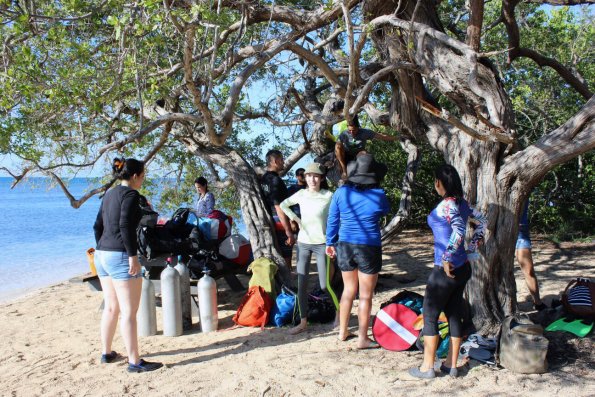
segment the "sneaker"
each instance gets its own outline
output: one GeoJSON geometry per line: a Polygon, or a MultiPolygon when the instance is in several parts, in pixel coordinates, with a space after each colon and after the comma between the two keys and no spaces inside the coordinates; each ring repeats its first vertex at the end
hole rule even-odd
{"type": "Polygon", "coordinates": [[[136,364],[129,363],[127,370],[128,372],[135,373],[147,372],[156,370],[162,367],[163,365],[162,363],[156,362],[148,362],[142,359],[141,358],[139,362],[140,363],[136,364]]]}
{"type": "Polygon", "coordinates": [[[112,363],[118,359],[120,357],[118,353],[114,351],[109,352],[111,353],[106,354],[102,354],[101,359],[101,363],[103,364],[112,363]]]}
{"type": "Polygon", "coordinates": [[[417,378],[426,379],[432,379],[436,377],[434,369],[432,368],[424,372],[419,369],[418,367],[414,367],[414,368],[409,369],[408,373],[412,376],[417,378]]]}
{"type": "Polygon", "coordinates": [[[441,372],[445,374],[447,374],[452,377],[457,377],[458,375],[458,369],[455,367],[451,368],[447,367],[443,364],[441,364],[440,369],[441,372]]]}

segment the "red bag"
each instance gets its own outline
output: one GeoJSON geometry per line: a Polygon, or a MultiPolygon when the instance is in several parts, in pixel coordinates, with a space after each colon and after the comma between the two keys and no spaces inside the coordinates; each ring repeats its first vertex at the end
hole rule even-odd
{"type": "Polygon", "coordinates": [[[235,324],[245,326],[257,326],[263,328],[268,322],[272,306],[271,298],[261,286],[251,286],[243,298],[237,311],[232,320],[235,324]]]}
{"type": "Polygon", "coordinates": [[[233,262],[241,266],[247,266],[253,259],[251,261],[252,252],[249,240],[240,234],[233,234],[224,240],[223,240],[219,246],[219,253],[233,262]]]}
{"type": "Polygon", "coordinates": [[[210,239],[215,240],[222,239],[226,237],[230,236],[232,228],[233,219],[229,216],[218,210],[213,210],[209,215],[208,213],[207,218],[211,219],[210,235],[210,239]]]}

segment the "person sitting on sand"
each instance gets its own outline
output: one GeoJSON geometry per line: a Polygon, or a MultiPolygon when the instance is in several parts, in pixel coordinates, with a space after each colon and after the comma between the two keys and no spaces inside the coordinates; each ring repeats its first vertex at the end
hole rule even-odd
{"type": "Polygon", "coordinates": [[[304,331],[307,326],[308,298],[308,281],[310,261],[312,254],[316,254],[316,260],[320,285],[321,289],[326,290],[326,256],[325,251],[326,235],[326,225],[332,192],[321,188],[321,183],[325,176],[318,163],[312,163],[307,166],[304,172],[307,188],[299,190],[279,204],[282,210],[292,221],[296,221],[300,228],[297,240],[298,246],[297,264],[298,282],[298,292],[297,301],[301,322],[289,332],[296,334],[304,331]],[[298,203],[301,216],[297,216],[290,208],[298,203]]]}
{"type": "Polygon", "coordinates": [[[428,216],[428,223],[434,235],[434,267],[427,281],[423,304],[423,312],[424,324],[423,328],[424,344],[423,362],[421,367],[410,368],[409,374],[418,378],[435,378],[434,362],[439,343],[438,326],[438,319],[442,310],[446,314],[449,326],[450,342],[446,361],[441,364],[440,371],[454,377],[458,376],[457,363],[463,332],[463,314],[464,306],[463,293],[467,282],[471,276],[471,267],[467,257],[467,252],[474,253],[486,229],[487,220],[485,216],[470,206],[464,198],[461,180],[455,168],[445,164],[436,169],[434,186],[436,191],[443,199],[428,216]],[[467,222],[477,224],[466,253],[464,244],[467,222]]]}
{"type": "Polygon", "coordinates": [[[101,285],[105,304],[101,321],[102,363],[111,363],[117,360],[119,356],[111,347],[119,316],[121,316],[121,332],[128,356],[128,372],[143,372],[152,371],[162,367],[162,363],[145,361],[139,357],[137,332],[137,311],[140,303],[142,282],[140,265],[137,254],[137,240],[136,231],[142,217],[139,189],[144,181],[145,175],[144,162],[133,159],[115,159],[113,165],[114,175],[122,181],[120,185],[108,190],[103,199],[94,226],[95,239],[97,244],[95,266],[101,285]]]}
{"type": "Polygon", "coordinates": [[[339,188],[332,197],[327,225],[327,243],[326,253],[332,258],[337,256],[337,262],[342,274],[344,289],[340,300],[339,323],[339,339],[345,341],[349,338],[348,327],[349,319],[353,302],[359,289],[359,298],[358,317],[359,329],[357,345],[359,349],[375,348],[380,346],[368,337],[368,332],[372,301],[372,297],[382,265],[382,252],[379,219],[389,212],[389,203],[385,193],[379,184],[387,172],[387,167],[383,164],[376,162],[369,153],[360,153],[354,161],[347,165],[348,177],[346,184],[339,188]]]}

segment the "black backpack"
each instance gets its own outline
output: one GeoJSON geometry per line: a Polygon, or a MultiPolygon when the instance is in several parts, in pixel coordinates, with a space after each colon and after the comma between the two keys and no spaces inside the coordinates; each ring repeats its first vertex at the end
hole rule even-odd
{"type": "Polygon", "coordinates": [[[145,196],[140,195],[140,206],[142,214],[141,221],[140,219],[139,227],[148,227],[152,228],[156,227],[159,215],[156,211],[153,210],[145,196]]]}
{"type": "Polygon", "coordinates": [[[180,208],[175,211],[170,220],[166,222],[165,227],[171,235],[177,238],[187,238],[190,234],[194,226],[187,223],[189,215],[190,215],[192,210],[189,208],[180,208]]]}
{"type": "Polygon", "coordinates": [[[308,321],[316,323],[327,323],[332,321],[335,319],[336,309],[334,304],[327,292],[317,289],[308,295],[308,313],[307,315],[308,321]]]}

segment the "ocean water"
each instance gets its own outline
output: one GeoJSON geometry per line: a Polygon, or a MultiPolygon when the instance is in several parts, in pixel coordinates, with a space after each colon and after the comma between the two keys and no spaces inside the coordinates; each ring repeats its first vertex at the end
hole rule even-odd
{"type": "MultiPolygon", "coordinates": [[[[69,201],[61,189],[46,178],[31,178],[10,189],[13,179],[8,177],[0,177],[0,302],[5,302],[22,296],[31,291],[63,281],[88,272],[89,267],[86,255],[87,249],[95,246],[93,227],[100,205],[99,196],[94,196],[88,200],[78,209],[72,208],[69,201]]],[[[69,182],[69,189],[75,198],[79,198],[87,191],[97,187],[90,178],[75,178],[69,182]]],[[[233,219],[234,232],[247,236],[246,229],[241,219],[233,219]]],[[[158,202],[158,198],[153,197],[153,201],[158,202]]]]}
{"type": "MultiPolygon", "coordinates": [[[[96,246],[92,227],[101,201],[95,196],[90,199],[79,209],[72,208],[69,201],[59,187],[52,187],[49,180],[45,178],[31,178],[11,189],[12,178],[0,177],[0,302],[10,300],[35,289],[53,284],[87,272],[89,268],[85,253],[88,248],[96,246]]],[[[75,178],[70,183],[69,188],[76,198],[92,187],[86,178],[75,178]]]]}

